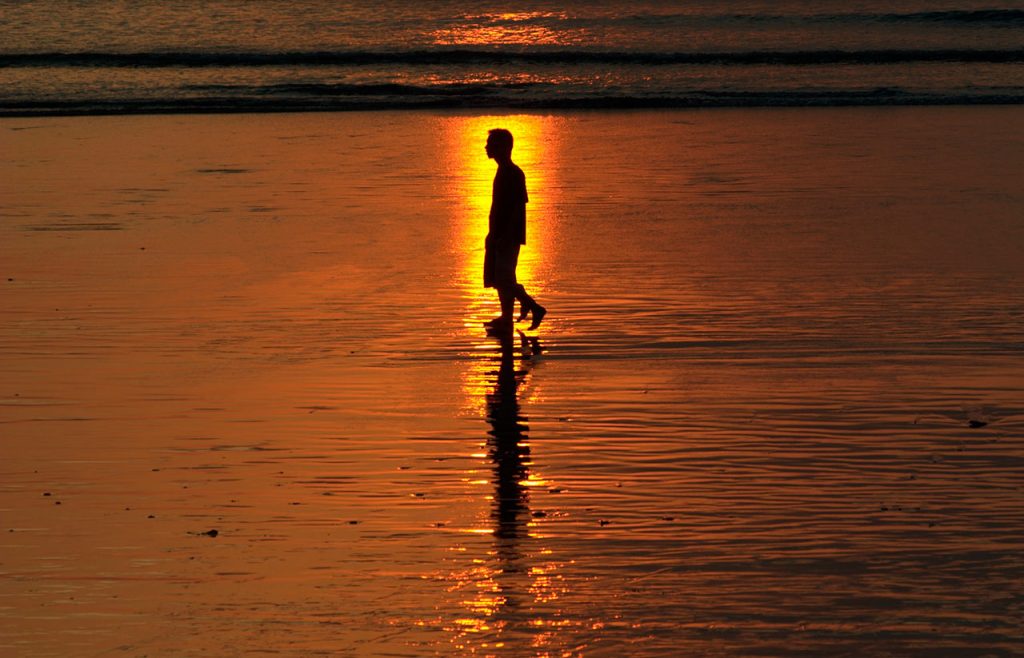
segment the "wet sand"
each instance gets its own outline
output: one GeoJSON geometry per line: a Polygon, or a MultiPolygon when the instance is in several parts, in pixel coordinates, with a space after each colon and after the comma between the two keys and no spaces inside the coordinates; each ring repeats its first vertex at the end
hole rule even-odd
{"type": "Polygon", "coordinates": [[[1022,109],[994,107],[573,113],[502,116],[431,113],[3,119],[0,123],[0,653],[6,656],[381,655],[580,656],[1022,656],[1024,484],[1024,222],[1022,109]],[[532,199],[520,279],[551,311],[543,326],[503,345],[480,327],[498,308],[479,280],[493,166],[482,153],[486,128],[512,128],[532,199]]]}

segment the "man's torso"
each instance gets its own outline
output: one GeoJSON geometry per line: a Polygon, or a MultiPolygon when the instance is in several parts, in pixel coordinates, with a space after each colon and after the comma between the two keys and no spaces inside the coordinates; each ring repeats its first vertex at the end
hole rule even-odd
{"type": "Polygon", "coordinates": [[[517,244],[525,244],[525,204],[529,201],[525,183],[525,175],[517,165],[510,163],[505,165],[499,165],[493,184],[492,193],[492,202],[489,221],[489,234],[492,239],[513,241],[517,244]]]}

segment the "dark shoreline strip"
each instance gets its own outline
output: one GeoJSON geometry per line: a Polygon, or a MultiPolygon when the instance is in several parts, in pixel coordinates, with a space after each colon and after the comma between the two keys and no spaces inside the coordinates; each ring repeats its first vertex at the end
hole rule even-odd
{"type": "Polygon", "coordinates": [[[335,99],[280,99],[270,103],[255,99],[197,99],[164,102],[132,101],[0,104],[0,117],[81,116],[135,115],[150,114],[216,114],[426,110],[620,110],[645,109],[814,107],[818,108],[839,107],[1024,105],[1024,94],[1010,94],[934,96],[880,92],[858,92],[796,95],[745,93],[676,97],[643,98],[626,96],[616,97],[521,100],[429,98],[398,101],[382,99],[369,99],[355,102],[335,99]]]}
{"type": "Polygon", "coordinates": [[[913,62],[978,62],[1003,63],[1024,61],[1024,49],[991,50],[955,49],[908,49],[851,51],[837,50],[793,51],[695,52],[658,53],[652,52],[565,50],[535,51],[515,51],[443,49],[395,52],[383,51],[241,52],[146,52],[134,53],[88,52],[73,53],[55,52],[0,54],[0,68],[23,67],[102,67],[123,68],[306,66],[362,66],[403,64],[412,66],[526,64],[584,64],[669,65],[681,64],[756,65],[879,64],[913,62]]]}

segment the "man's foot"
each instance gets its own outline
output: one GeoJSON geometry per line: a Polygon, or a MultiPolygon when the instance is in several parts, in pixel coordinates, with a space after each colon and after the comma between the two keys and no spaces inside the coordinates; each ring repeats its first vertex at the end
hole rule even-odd
{"type": "Polygon", "coordinates": [[[529,328],[532,330],[537,328],[541,323],[546,314],[546,309],[538,304],[535,303],[532,308],[532,315],[533,317],[532,322],[529,328]]]}
{"type": "Polygon", "coordinates": [[[499,316],[487,321],[483,322],[483,326],[490,327],[498,323],[503,321],[503,317],[499,316]]]}
{"type": "Polygon", "coordinates": [[[523,304],[521,304],[521,310],[520,314],[515,322],[521,322],[525,320],[529,314],[531,310],[531,306],[523,304]]]}

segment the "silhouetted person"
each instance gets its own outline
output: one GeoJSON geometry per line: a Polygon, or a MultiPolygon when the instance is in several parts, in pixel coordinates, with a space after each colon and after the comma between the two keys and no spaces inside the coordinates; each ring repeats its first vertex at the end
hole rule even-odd
{"type": "Polygon", "coordinates": [[[485,148],[488,157],[497,161],[498,167],[493,183],[492,202],[489,218],[489,232],[485,241],[484,286],[497,288],[502,314],[485,324],[497,332],[510,332],[513,325],[512,317],[515,300],[519,300],[521,306],[520,321],[532,313],[531,329],[535,329],[542,322],[547,310],[535,301],[517,281],[516,270],[520,248],[526,241],[526,204],[528,200],[524,173],[511,159],[513,136],[507,129],[490,129],[485,148]]]}

